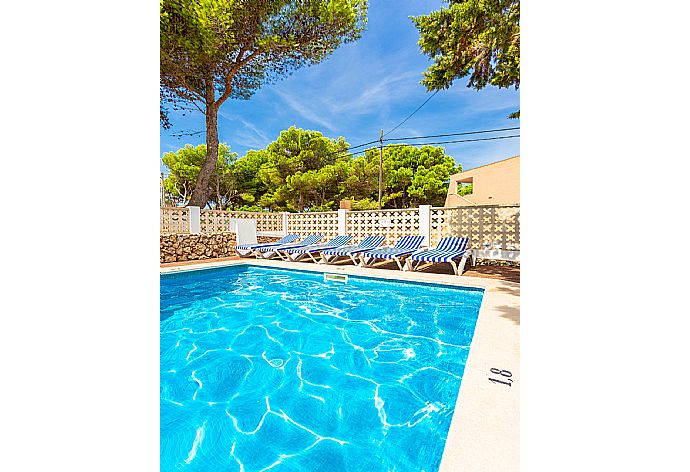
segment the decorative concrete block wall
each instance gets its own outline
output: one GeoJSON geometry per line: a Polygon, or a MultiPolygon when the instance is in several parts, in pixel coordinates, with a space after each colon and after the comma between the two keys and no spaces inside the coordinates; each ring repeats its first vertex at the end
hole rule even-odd
{"type": "Polygon", "coordinates": [[[494,206],[461,207],[447,208],[432,208],[430,219],[431,242],[433,246],[444,236],[457,236],[468,237],[470,247],[474,249],[491,248],[498,248],[506,250],[520,250],[520,205],[502,207],[494,206]]]}
{"type": "Polygon", "coordinates": [[[302,235],[319,234],[324,235],[324,241],[335,237],[339,235],[339,229],[338,222],[339,214],[336,210],[331,212],[287,213],[287,233],[294,233],[302,235]]]}
{"type": "MultiPolygon", "coordinates": [[[[209,236],[230,233],[230,218],[251,218],[257,220],[257,232],[262,232],[266,235],[284,235],[288,233],[298,233],[304,236],[311,234],[323,234],[326,240],[339,235],[351,235],[355,244],[367,236],[377,234],[386,235],[386,245],[391,245],[404,235],[425,235],[425,245],[433,247],[445,236],[460,236],[469,238],[470,247],[474,249],[485,249],[520,250],[520,205],[437,208],[422,204],[419,208],[352,211],[342,209],[330,212],[284,213],[260,213],[201,210],[196,207],[174,208],[161,208],[161,235],[192,235],[199,233],[209,236]]],[[[205,255],[208,248],[202,249],[183,249],[188,255],[200,251],[205,255]]]]}

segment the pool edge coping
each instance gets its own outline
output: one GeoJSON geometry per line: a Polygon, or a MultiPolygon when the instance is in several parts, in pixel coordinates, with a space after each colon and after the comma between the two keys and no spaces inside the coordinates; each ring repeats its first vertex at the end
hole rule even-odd
{"type": "Polygon", "coordinates": [[[507,472],[519,470],[519,300],[520,284],[501,280],[473,277],[364,268],[351,265],[346,266],[270,260],[241,259],[211,263],[203,262],[182,266],[160,268],[160,274],[183,272],[242,265],[268,267],[315,272],[343,274],[389,280],[421,282],[460,287],[481,288],[484,292],[471,345],[440,465],[439,472],[449,472],[458,470],[507,472]],[[510,371],[513,384],[509,387],[489,380],[490,376],[500,380],[505,378],[490,374],[491,368],[510,371]]]}

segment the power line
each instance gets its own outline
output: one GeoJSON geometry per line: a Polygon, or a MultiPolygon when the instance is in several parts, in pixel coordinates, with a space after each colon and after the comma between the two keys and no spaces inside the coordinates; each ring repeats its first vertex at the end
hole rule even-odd
{"type": "Polygon", "coordinates": [[[500,136],[496,137],[480,138],[464,140],[456,140],[435,142],[417,143],[408,143],[390,144],[386,146],[414,146],[435,145],[442,144],[459,143],[468,142],[483,141],[504,139],[520,137],[519,133],[518,135],[500,136]]]}
{"type": "MultiPolygon", "coordinates": [[[[481,130],[464,132],[433,135],[392,138],[383,139],[384,142],[391,141],[402,141],[414,139],[423,139],[441,137],[458,136],[478,134],[516,130],[520,129],[519,125],[518,127],[503,128],[486,130],[481,130]]],[[[337,154],[347,153],[354,149],[360,148],[372,144],[379,143],[381,140],[376,140],[354,146],[344,150],[336,151],[326,154],[326,156],[337,154]]],[[[408,144],[406,145],[420,145],[420,143],[408,144]]],[[[421,145],[428,144],[435,144],[433,143],[421,143],[421,145]]],[[[388,147],[393,144],[387,144],[388,147]]],[[[360,154],[359,152],[354,154],[356,155],[360,154]]]]}
{"type": "Polygon", "coordinates": [[[383,134],[384,137],[389,134],[396,130],[398,128],[408,120],[428,102],[432,98],[438,93],[440,89],[438,90],[437,90],[429,97],[416,109],[402,121],[397,125],[389,131],[383,134]]]}
{"type": "Polygon", "coordinates": [[[336,151],[335,153],[348,151],[352,149],[356,149],[361,147],[379,142],[379,140],[374,140],[376,141],[373,141],[365,143],[355,146],[351,147],[344,151],[336,151]]]}
{"type": "MultiPolygon", "coordinates": [[[[398,143],[388,144],[383,148],[387,147],[400,146],[419,146],[441,144],[460,143],[492,140],[505,139],[520,137],[520,135],[511,135],[507,136],[501,136],[497,137],[481,138],[462,140],[456,140],[435,142],[423,143],[398,143]]],[[[364,151],[360,151],[351,155],[355,157],[361,156],[365,157],[368,150],[373,149],[375,150],[375,148],[371,148],[364,151]]]]}
{"type": "Polygon", "coordinates": [[[475,131],[456,133],[443,134],[422,136],[404,137],[400,138],[394,138],[384,139],[384,141],[400,141],[414,139],[421,139],[441,137],[458,136],[478,134],[493,132],[498,132],[516,130],[520,129],[519,125],[518,127],[502,128],[498,129],[486,130],[475,131]]]}
{"type": "Polygon", "coordinates": [[[333,155],[339,154],[346,153],[354,149],[360,148],[371,144],[378,143],[379,141],[380,140],[376,140],[374,141],[373,141],[357,145],[357,146],[350,147],[346,149],[331,152],[324,155],[324,157],[327,157],[333,155]]]}
{"type": "MultiPolygon", "coordinates": [[[[417,136],[383,139],[384,142],[391,141],[402,141],[414,139],[423,139],[441,137],[459,136],[489,133],[494,132],[510,131],[520,129],[520,126],[516,127],[494,129],[442,134],[435,135],[417,136]]],[[[418,143],[398,143],[386,144],[386,146],[413,146],[457,143],[479,141],[484,141],[519,137],[519,135],[509,135],[496,137],[475,139],[471,140],[457,140],[436,142],[418,143]]],[[[336,154],[348,153],[355,149],[381,142],[378,140],[363,143],[343,150],[335,151],[325,154],[324,157],[336,154]]],[[[362,155],[362,151],[353,154],[353,156],[362,155]]]]}

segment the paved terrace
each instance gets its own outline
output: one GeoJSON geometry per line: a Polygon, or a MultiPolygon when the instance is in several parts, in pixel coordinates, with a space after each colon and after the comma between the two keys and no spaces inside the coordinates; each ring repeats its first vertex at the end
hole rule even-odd
{"type": "MultiPolygon", "coordinates": [[[[468,261],[466,268],[462,275],[466,277],[474,277],[494,279],[517,283],[520,283],[520,268],[516,266],[502,265],[495,265],[491,263],[481,263],[471,268],[468,261]]],[[[232,257],[197,260],[159,264],[161,268],[195,265],[199,266],[205,264],[222,262],[240,260],[239,256],[232,257]]],[[[422,273],[431,273],[449,275],[454,275],[450,264],[436,264],[416,271],[422,273]]],[[[394,261],[389,261],[373,264],[373,268],[400,271],[394,261]]],[[[354,265],[349,261],[343,261],[333,266],[343,265],[342,266],[354,265]]],[[[252,258],[246,258],[243,260],[252,260],[252,258]]]]}

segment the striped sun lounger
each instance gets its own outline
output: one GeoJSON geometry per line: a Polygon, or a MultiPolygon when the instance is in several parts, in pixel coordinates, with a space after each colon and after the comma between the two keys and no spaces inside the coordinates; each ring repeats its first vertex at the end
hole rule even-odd
{"type": "Polygon", "coordinates": [[[311,245],[316,243],[324,237],[318,234],[316,235],[310,235],[306,237],[302,241],[295,243],[283,245],[268,247],[258,248],[256,251],[256,257],[268,259],[276,255],[279,255],[277,251],[286,249],[303,247],[311,245]]]}
{"type": "Polygon", "coordinates": [[[453,268],[455,275],[461,275],[465,263],[471,252],[468,248],[468,238],[464,237],[445,237],[441,239],[436,248],[411,255],[407,260],[406,264],[409,270],[415,270],[422,262],[439,263],[450,263],[453,268]],[[462,259],[460,265],[456,264],[456,259],[462,259]]]}
{"type": "Polygon", "coordinates": [[[265,247],[272,247],[279,246],[291,243],[300,237],[300,234],[288,234],[279,240],[271,243],[259,243],[236,245],[235,248],[237,252],[240,256],[254,255],[254,251],[260,248],[265,247]]]}
{"type": "Polygon", "coordinates": [[[402,262],[405,257],[419,250],[424,240],[424,236],[403,236],[397,241],[393,247],[380,248],[363,252],[359,254],[360,266],[366,267],[379,259],[393,259],[397,264],[400,270],[404,270],[402,262]]]}
{"type": "Polygon", "coordinates": [[[373,249],[381,245],[385,241],[385,236],[378,236],[368,236],[357,245],[351,246],[344,246],[334,249],[325,250],[321,252],[322,263],[335,263],[339,257],[349,257],[354,264],[357,264],[356,255],[362,252],[373,249]]]}
{"type": "Polygon", "coordinates": [[[352,236],[338,236],[325,243],[298,248],[291,248],[280,250],[279,255],[285,260],[298,261],[306,257],[310,257],[312,261],[317,263],[319,262],[314,256],[325,250],[338,248],[348,243],[352,238],[352,236]]]}

